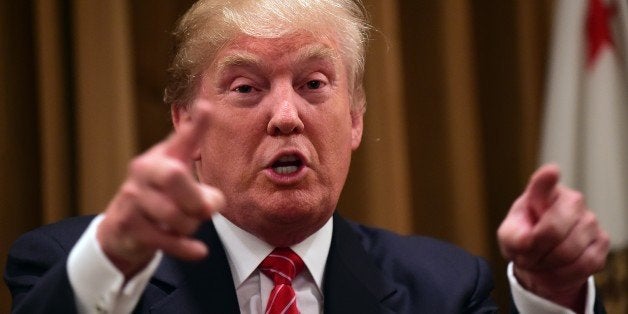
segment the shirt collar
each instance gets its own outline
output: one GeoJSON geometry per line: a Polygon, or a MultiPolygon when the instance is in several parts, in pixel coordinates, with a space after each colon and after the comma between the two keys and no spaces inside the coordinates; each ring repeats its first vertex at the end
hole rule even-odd
{"type": "MultiPolygon", "coordinates": [[[[219,237],[225,249],[236,289],[254,272],[262,261],[274,248],[262,240],[237,226],[220,214],[214,214],[212,219],[219,237]]],[[[331,217],[321,228],[301,242],[290,247],[301,257],[310,273],[314,279],[320,291],[322,291],[322,283],[325,266],[330,247],[333,228],[333,217],[331,217]]]]}

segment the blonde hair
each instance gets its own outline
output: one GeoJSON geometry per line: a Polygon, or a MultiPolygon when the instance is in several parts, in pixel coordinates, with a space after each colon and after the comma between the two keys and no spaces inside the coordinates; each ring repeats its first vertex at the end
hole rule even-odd
{"type": "Polygon", "coordinates": [[[181,107],[187,105],[194,99],[200,83],[201,73],[222,47],[241,34],[258,38],[277,38],[296,33],[307,33],[317,38],[325,38],[336,42],[349,74],[353,106],[364,106],[365,100],[362,83],[364,71],[365,51],[370,27],[365,9],[359,0],[200,0],[191,7],[179,21],[174,33],[175,45],[175,53],[168,73],[169,79],[164,94],[164,103],[181,107]]]}

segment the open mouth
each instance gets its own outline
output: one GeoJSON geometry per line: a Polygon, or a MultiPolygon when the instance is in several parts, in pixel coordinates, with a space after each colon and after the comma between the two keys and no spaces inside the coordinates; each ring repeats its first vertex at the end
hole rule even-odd
{"type": "Polygon", "coordinates": [[[303,167],[303,161],[298,155],[292,154],[290,155],[286,155],[282,156],[273,163],[272,162],[271,168],[275,173],[283,175],[287,175],[295,173],[303,167]]]}

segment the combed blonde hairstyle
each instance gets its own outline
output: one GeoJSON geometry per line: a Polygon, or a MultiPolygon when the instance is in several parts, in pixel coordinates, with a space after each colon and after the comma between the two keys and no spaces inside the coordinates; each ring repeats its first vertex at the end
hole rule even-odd
{"type": "Polygon", "coordinates": [[[366,12],[360,0],[200,0],[191,7],[179,21],[174,33],[175,54],[168,72],[169,79],[164,94],[164,102],[169,105],[182,106],[189,105],[197,93],[202,73],[221,48],[240,35],[245,35],[258,38],[277,38],[298,33],[306,33],[317,38],[325,38],[337,44],[349,75],[353,109],[363,109],[365,98],[362,82],[364,73],[365,53],[370,28],[366,12]]]}

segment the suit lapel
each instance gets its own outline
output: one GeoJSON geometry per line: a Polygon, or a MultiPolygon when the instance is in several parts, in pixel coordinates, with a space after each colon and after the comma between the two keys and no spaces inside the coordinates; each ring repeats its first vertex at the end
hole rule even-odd
{"type": "Polygon", "coordinates": [[[166,256],[157,271],[151,284],[169,295],[156,303],[151,308],[151,312],[156,313],[239,313],[239,308],[232,277],[225,252],[214,227],[213,223],[209,222],[202,226],[196,236],[208,245],[210,252],[207,258],[198,262],[183,262],[166,256]]]}
{"type": "Polygon", "coordinates": [[[386,301],[397,291],[373,263],[363,248],[358,237],[345,220],[335,213],[332,241],[325,271],[323,288],[325,313],[394,313],[387,306],[386,301]]]}
{"type": "MultiPolygon", "coordinates": [[[[240,313],[232,277],[225,252],[213,225],[210,221],[199,230],[196,237],[208,244],[210,251],[208,258],[198,262],[184,262],[165,256],[146,291],[142,300],[152,313],[240,313]]],[[[363,248],[357,235],[343,218],[335,213],[332,241],[325,270],[323,291],[325,313],[393,313],[386,301],[396,293],[396,289],[374,264],[363,248]]]]}

